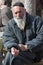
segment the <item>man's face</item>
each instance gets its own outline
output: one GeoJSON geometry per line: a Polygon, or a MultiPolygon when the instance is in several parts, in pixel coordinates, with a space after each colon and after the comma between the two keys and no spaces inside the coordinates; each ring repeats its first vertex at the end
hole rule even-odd
{"type": "Polygon", "coordinates": [[[26,20],[26,13],[24,8],[19,6],[15,6],[15,8],[14,6],[12,10],[14,19],[20,29],[24,29],[26,20]]]}
{"type": "Polygon", "coordinates": [[[14,6],[12,9],[13,17],[19,18],[23,18],[23,17],[25,13],[25,9],[22,7],[18,6],[14,6]]]}

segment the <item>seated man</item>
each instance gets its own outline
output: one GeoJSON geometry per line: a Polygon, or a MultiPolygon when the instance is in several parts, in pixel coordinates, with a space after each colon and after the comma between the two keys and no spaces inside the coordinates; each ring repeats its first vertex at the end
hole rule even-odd
{"type": "Polygon", "coordinates": [[[8,51],[5,58],[4,65],[23,65],[25,63],[30,65],[32,63],[39,61],[41,59],[39,54],[38,56],[37,53],[36,53],[37,51],[38,53],[36,46],[37,47],[38,45],[40,47],[41,44],[43,44],[43,22],[40,17],[36,16],[29,15],[26,11],[24,6],[23,3],[19,2],[17,2],[13,5],[12,9],[13,17],[14,18],[10,20],[7,25],[5,31],[3,35],[3,38],[4,46],[7,50],[8,51]],[[36,52],[35,53],[34,51],[35,49],[36,52]]]}

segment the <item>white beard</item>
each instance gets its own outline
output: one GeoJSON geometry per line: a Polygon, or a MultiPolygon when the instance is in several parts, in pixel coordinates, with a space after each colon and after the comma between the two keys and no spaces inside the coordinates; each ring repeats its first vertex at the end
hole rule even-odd
{"type": "Polygon", "coordinates": [[[16,18],[14,17],[15,22],[16,22],[18,27],[22,30],[24,30],[25,26],[26,18],[25,14],[23,18],[24,19],[16,18]]]}

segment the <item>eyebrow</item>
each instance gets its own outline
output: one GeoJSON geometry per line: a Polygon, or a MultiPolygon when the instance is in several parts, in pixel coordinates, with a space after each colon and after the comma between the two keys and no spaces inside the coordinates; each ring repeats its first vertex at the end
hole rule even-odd
{"type": "Polygon", "coordinates": [[[14,12],[16,13],[14,14],[21,13],[21,11],[16,11],[18,12],[14,12]]]}

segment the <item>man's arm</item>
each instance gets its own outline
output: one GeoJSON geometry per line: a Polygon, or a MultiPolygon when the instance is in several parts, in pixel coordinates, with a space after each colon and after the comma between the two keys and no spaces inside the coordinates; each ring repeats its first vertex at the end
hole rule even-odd
{"type": "Polygon", "coordinates": [[[16,47],[17,49],[17,45],[18,41],[14,33],[13,34],[13,30],[9,24],[9,22],[7,26],[6,25],[5,31],[3,35],[3,39],[4,45],[5,48],[10,51],[11,47],[16,47]]]}
{"type": "Polygon", "coordinates": [[[26,43],[28,49],[30,49],[32,51],[33,48],[40,44],[43,44],[43,22],[40,17],[36,17],[34,21],[35,23],[34,27],[37,27],[35,29],[36,37],[37,38],[35,38],[30,41],[27,42],[29,43],[26,43]]]}

